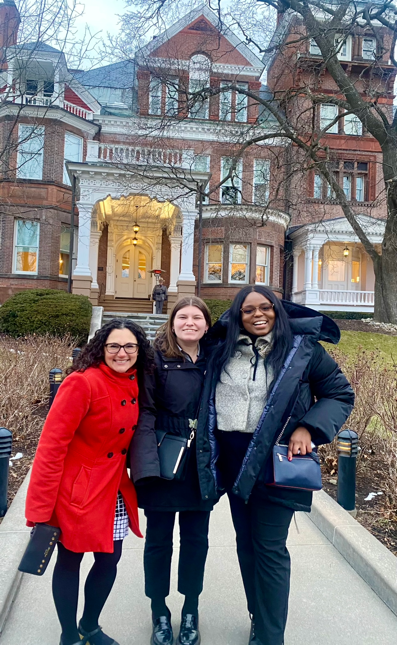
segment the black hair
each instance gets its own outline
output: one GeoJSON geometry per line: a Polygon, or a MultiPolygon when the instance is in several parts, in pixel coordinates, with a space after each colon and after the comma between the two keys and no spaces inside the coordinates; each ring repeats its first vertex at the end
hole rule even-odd
{"type": "Polygon", "coordinates": [[[97,330],[94,336],[82,350],[72,366],[67,371],[68,374],[74,371],[84,371],[90,367],[98,367],[104,360],[105,344],[111,332],[116,329],[127,329],[136,336],[138,344],[138,354],[135,366],[138,372],[138,378],[143,375],[143,372],[152,372],[154,368],[154,351],[147,338],[144,330],[134,322],[128,319],[119,319],[115,318],[110,321],[97,330]]]}
{"type": "Polygon", "coordinates": [[[278,376],[288,353],[292,345],[292,333],[287,314],[279,298],[267,287],[260,285],[246,286],[240,290],[234,299],[230,308],[227,313],[227,321],[226,336],[224,341],[219,344],[212,358],[216,376],[218,381],[222,372],[226,367],[234,353],[239,334],[245,331],[242,323],[241,308],[247,296],[252,292],[256,292],[262,295],[273,304],[275,313],[275,320],[273,331],[272,349],[266,358],[266,366],[272,369],[273,377],[271,387],[278,376]]]}

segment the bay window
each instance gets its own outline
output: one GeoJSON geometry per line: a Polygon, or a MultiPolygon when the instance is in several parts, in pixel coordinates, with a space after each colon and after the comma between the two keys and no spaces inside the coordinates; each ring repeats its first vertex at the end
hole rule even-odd
{"type": "Polygon", "coordinates": [[[25,220],[15,220],[14,245],[14,273],[22,273],[37,274],[38,270],[39,240],[39,235],[40,225],[38,222],[25,220]]]}
{"type": "Polygon", "coordinates": [[[233,243],[235,244],[230,244],[229,257],[229,283],[245,284],[249,282],[249,244],[233,243]]]}

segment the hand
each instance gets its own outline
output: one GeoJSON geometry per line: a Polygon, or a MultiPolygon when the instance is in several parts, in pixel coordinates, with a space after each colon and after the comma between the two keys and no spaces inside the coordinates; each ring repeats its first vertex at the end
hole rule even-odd
{"type": "Polygon", "coordinates": [[[291,461],[292,459],[292,455],[298,454],[298,451],[301,455],[305,455],[312,452],[311,441],[311,435],[309,431],[304,427],[298,427],[293,433],[290,438],[288,449],[288,460],[291,461]]]}

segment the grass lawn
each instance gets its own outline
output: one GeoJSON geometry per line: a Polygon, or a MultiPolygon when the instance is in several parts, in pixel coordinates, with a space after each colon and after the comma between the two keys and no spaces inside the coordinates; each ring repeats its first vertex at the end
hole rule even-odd
{"type": "MultiPolygon", "coordinates": [[[[344,355],[353,356],[357,355],[359,347],[371,351],[373,350],[379,352],[379,358],[383,361],[390,363],[397,362],[397,336],[390,336],[378,333],[349,331],[341,330],[341,340],[337,347],[344,355]]],[[[327,348],[331,347],[327,342],[324,346],[327,348]]]]}

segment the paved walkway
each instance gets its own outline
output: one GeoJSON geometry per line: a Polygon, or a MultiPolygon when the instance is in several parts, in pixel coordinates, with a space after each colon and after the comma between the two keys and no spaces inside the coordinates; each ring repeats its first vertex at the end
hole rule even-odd
{"type": "MultiPolygon", "coordinates": [[[[297,517],[299,534],[293,522],[290,529],[289,543],[293,569],[289,619],[286,635],[286,645],[397,645],[397,618],[355,572],[306,515],[299,513],[297,517]]],[[[234,537],[227,501],[224,497],[214,511],[211,522],[210,545],[204,590],[200,606],[202,645],[247,645],[249,622],[235,551],[234,537]]],[[[117,580],[101,620],[106,631],[119,641],[120,645],[149,645],[151,627],[149,601],[144,597],[142,558],[143,541],[130,535],[126,540],[117,580]]],[[[51,598],[51,571],[42,578],[25,575],[18,595],[0,640],[1,645],[59,645],[59,628],[51,598]]],[[[176,632],[182,600],[174,590],[169,599],[169,605],[173,615],[176,632]]],[[[173,590],[176,586],[176,558],[174,558],[173,577],[173,590]]],[[[90,556],[86,556],[83,566],[84,572],[90,567],[90,556]]]]}

